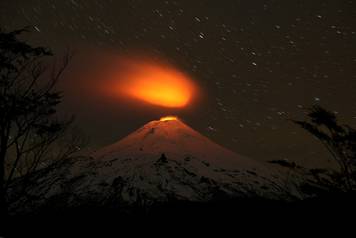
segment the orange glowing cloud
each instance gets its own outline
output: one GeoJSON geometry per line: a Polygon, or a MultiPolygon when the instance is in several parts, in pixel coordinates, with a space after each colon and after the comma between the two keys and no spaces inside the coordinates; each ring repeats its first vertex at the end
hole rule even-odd
{"type": "Polygon", "coordinates": [[[171,65],[164,63],[155,61],[151,61],[143,59],[132,59],[128,60],[121,60],[119,70],[120,71],[117,90],[121,95],[125,95],[152,104],[165,107],[177,108],[184,107],[189,103],[192,98],[195,91],[195,86],[191,78],[186,74],[171,65]]]}

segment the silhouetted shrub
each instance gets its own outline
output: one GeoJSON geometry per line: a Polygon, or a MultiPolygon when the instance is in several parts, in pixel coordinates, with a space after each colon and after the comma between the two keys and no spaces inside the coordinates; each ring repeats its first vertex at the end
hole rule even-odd
{"type": "MultiPolygon", "coordinates": [[[[309,119],[305,121],[293,120],[293,122],[299,125],[314,136],[325,146],[339,166],[340,171],[336,173],[330,173],[329,175],[334,183],[335,184],[328,184],[332,187],[338,186],[345,191],[350,191],[355,189],[356,175],[356,130],[347,125],[339,125],[335,114],[319,106],[313,106],[307,113],[309,119]]],[[[313,173],[317,176],[323,171],[315,171],[314,169],[313,173]]]]}

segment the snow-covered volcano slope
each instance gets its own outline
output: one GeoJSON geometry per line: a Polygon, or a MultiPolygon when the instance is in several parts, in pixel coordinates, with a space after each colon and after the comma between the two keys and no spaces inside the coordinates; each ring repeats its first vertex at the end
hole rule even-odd
{"type": "Polygon", "coordinates": [[[187,158],[198,159],[207,163],[227,168],[237,166],[245,166],[252,165],[253,161],[242,157],[216,144],[200,134],[176,118],[175,120],[159,121],[152,121],[148,123],[141,128],[116,143],[106,147],[95,153],[94,157],[99,159],[122,158],[131,158],[148,161],[158,159],[163,153],[168,159],[182,162],[187,158]]]}
{"type": "Polygon", "coordinates": [[[30,198],[32,201],[30,207],[23,201],[18,201],[15,207],[22,206],[26,209],[33,209],[47,203],[59,203],[66,207],[79,206],[83,204],[92,204],[96,206],[120,206],[124,204],[149,204],[174,200],[199,201],[208,201],[223,197],[262,197],[276,199],[286,198],[284,183],[277,171],[263,164],[236,154],[218,145],[194,130],[179,120],[165,120],[163,121],[151,121],[139,129],[118,142],[103,148],[87,156],[74,157],[59,162],[38,172],[30,178],[30,183],[26,190],[28,196],[22,200],[30,198]]]}

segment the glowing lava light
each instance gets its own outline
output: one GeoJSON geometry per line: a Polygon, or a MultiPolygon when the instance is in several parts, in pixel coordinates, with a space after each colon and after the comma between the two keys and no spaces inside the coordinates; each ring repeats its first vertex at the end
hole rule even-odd
{"type": "Polygon", "coordinates": [[[160,121],[165,121],[178,120],[178,117],[174,116],[166,116],[161,118],[160,117],[160,121]]]}

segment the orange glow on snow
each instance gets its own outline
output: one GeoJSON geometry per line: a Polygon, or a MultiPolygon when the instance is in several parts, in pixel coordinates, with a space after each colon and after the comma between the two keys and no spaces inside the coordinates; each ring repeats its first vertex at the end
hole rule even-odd
{"type": "Polygon", "coordinates": [[[119,89],[120,93],[146,102],[152,104],[165,107],[178,108],[186,106],[190,101],[194,93],[195,87],[190,77],[184,73],[172,66],[167,64],[144,60],[137,60],[124,61],[123,73],[121,72],[119,83],[119,89]]]}
{"type": "Polygon", "coordinates": [[[166,121],[177,120],[179,119],[175,116],[166,116],[161,118],[160,117],[160,121],[166,121]]]}

